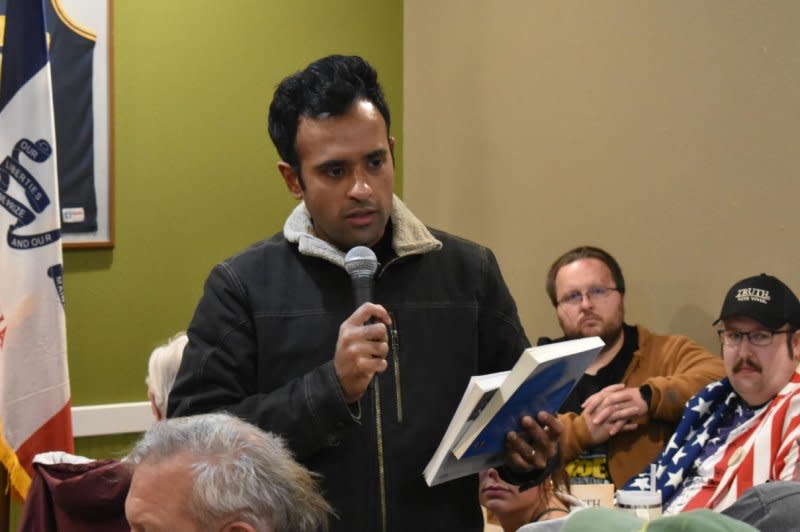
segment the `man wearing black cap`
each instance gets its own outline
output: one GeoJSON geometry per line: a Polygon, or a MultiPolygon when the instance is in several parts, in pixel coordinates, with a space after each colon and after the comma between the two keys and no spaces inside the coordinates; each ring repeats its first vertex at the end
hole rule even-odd
{"type": "MultiPolygon", "coordinates": [[[[739,281],[728,291],[717,321],[722,356],[727,377],[709,385],[688,402],[680,423],[665,449],[656,460],[656,484],[662,495],[665,513],[674,513],[701,508],[723,510],[733,503],[749,488],[769,481],[795,480],[800,432],[800,331],[800,303],[794,293],[780,280],[770,275],[762,274],[739,281]]],[[[625,489],[649,490],[649,467],[631,481],[625,489]]]]}

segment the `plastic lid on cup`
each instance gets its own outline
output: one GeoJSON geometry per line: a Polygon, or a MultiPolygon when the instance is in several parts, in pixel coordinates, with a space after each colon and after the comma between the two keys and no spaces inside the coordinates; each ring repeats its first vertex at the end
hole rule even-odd
{"type": "Polygon", "coordinates": [[[633,508],[640,507],[648,507],[661,506],[662,502],[661,497],[661,492],[657,491],[653,492],[649,491],[620,490],[616,492],[616,506],[633,508]]]}

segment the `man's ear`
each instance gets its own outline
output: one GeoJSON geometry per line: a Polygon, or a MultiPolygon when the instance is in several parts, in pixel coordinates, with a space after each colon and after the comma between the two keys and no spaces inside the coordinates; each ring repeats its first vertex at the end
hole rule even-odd
{"type": "Polygon", "coordinates": [[[793,334],[791,343],[792,347],[792,357],[795,361],[800,362],[800,330],[796,330],[793,334]]]}
{"type": "Polygon", "coordinates": [[[164,413],[161,412],[156,403],[155,396],[151,390],[148,390],[147,395],[151,406],[151,410],[156,421],[162,421],[165,417],[164,413]]]}
{"type": "Polygon", "coordinates": [[[295,199],[303,199],[303,192],[300,183],[299,175],[291,165],[281,160],[278,164],[278,168],[284,180],[289,191],[295,199]]]}

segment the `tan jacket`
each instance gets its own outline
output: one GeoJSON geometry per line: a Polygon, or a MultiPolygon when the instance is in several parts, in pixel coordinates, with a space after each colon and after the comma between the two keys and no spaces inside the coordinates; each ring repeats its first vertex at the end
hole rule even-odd
{"type": "MultiPolygon", "coordinates": [[[[711,353],[686,337],[653,334],[642,326],[637,326],[639,338],[639,348],[634,354],[622,382],[628,387],[638,387],[647,383],[652,389],[652,398],[648,414],[636,420],[639,425],[636,430],[618,434],[608,441],[608,465],[610,474],[617,487],[624,485],[629,479],[643,470],[659,453],[674,430],[682,414],[686,401],[707,384],[724,377],[725,371],[720,357],[711,353]]],[[[592,447],[588,430],[582,417],[574,412],[558,415],[565,428],[560,440],[564,461],[568,462],[592,447]]]]}

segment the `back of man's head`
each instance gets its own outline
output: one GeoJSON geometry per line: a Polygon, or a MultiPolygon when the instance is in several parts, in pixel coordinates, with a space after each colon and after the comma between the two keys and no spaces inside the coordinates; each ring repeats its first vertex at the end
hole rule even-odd
{"type": "Polygon", "coordinates": [[[299,158],[295,148],[295,143],[299,119],[304,116],[315,119],[345,114],[356,100],[363,99],[372,102],[379,111],[386,123],[387,134],[390,127],[390,114],[381,88],[377,80],[377,73],[372,66],[359,56],[330,55],[312,63],[305,69],[286,78],[278,85],[269,109],[268,127],[270,136],[282,160],[299,171],[299,158]]]}
{"type": "MultiPolygon", "coordinates": [[[[319,493],[313,474],[295,461],[280,438],[228,414],[206,414],[195,416],[171,419],[154,424],[137,444],[127,459],[134,469],[131,497],[136,481],[136,469],[143,465],[155,465],[179,458],[185,459],[192,476],[190,500],[181,501],[199,530],[211,530],[220,524],[234,520],[249,524],[254,530],[274,532],[288,531],[313,532],[328,529],[328,518],[331,508],[319,493]]],[[[169,484],[171,479],[164,477],[163,482],[169,484]]]]}
{"type": "Polygon", "coordinates": [[[579,260],[586,259],[597,259],[606,265],[610,271],[616,286],[617,291],[621,294],[625,294],[625,281],[620,267],[616,260],[607,252],[600,248],[592,246],[579,246],[568,251],[556,259],[551,266],[548,272],[546,280],[546,291],[553,305],[557,307],[556,278],[559,270],[565,266],[579,260]]]}

